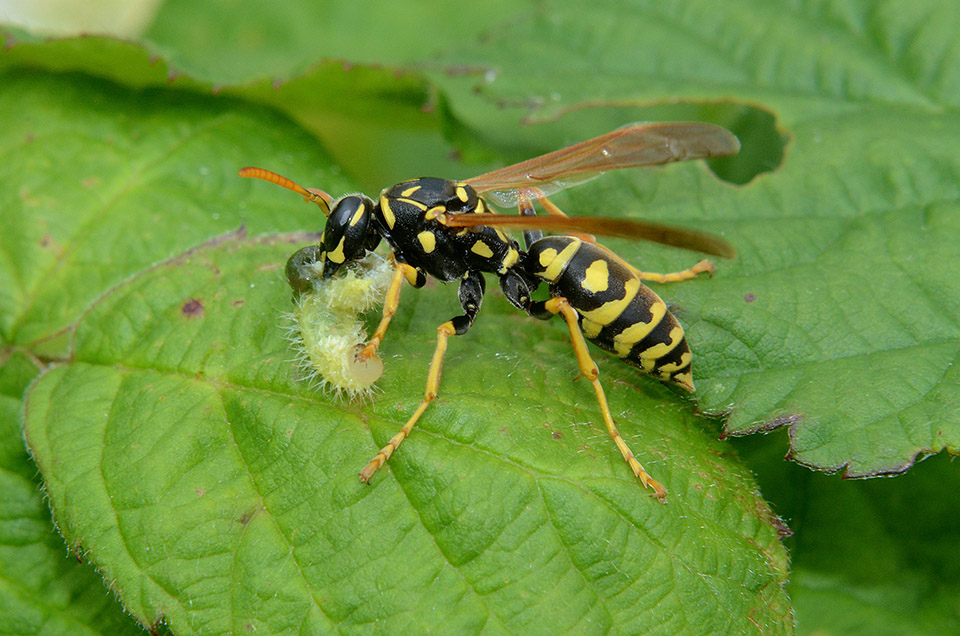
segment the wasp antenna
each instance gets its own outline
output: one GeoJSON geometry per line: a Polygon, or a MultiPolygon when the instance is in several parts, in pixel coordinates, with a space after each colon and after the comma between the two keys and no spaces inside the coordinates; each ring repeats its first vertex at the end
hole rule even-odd
{"type": "Polygon", "coordinates": [[[316,203],[321,209],[325,216],[329,216],[332,203],[332,197],[327,193],[321,190],[312,188],[308,189],[303,187],[289,179],[271,171],[257,167],[245,167],[239,171],[239,176],[264,180],[300,194],[307,201],[316,203]]]}

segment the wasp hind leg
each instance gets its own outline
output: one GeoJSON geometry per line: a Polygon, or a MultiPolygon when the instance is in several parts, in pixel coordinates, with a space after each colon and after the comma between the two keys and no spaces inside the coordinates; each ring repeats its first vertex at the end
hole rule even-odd
{"type": "Polygon", "coordinates": [[[437,342],[428,373],[427,381],[423,399],[417,409],[400,430],[359,473],[360,482],[368,483],[373,474],[383,466],[409,434],[428,406],[438,395],[443,359],[447,346],[448,338],[453,335],[463,335],[469,330],[481,306],[485,284],[482,275],[478,272],[468,272],[460,282],[459,295],[464,314],[456,317],[440,325],[437,329],[437,342]]]}
{"type": "Polygon", "coordinates": [[[716,266],[710,261],[705,259],[700,261],[691,267],[681,271],[668,273],[644,272],[628,264],[633,273],[641,279],[659,283],[677,282],[694,278],[703,273],[711,274],[716,270],[716,266]]]}
{"type": "Polygon", "coordinates": [[[648,474],[622,438],[614,422],[601,384],[598,378],[600,370],[590,356],[585,340],[578,323],[579,316],[566,298],[555,297],[545,301],[536,302],[531,305],[530,313],[536,317],[543,318],[558,314],[562,315],[568,326],[573,347],[581,373],[591,382],[595,391],[600,410],[610,436],[637,478],[641,480],[644,486],[652,489],[659,500],[665,503],[667,490],[648,474]]]}

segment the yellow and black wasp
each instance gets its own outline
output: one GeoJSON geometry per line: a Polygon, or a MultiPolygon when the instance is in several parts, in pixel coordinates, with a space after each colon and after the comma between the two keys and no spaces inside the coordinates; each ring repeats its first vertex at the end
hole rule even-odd
{"type": "Polygon", "coordinates": [[[363,195],[347,195],[335,201],[324,191],[304,188],[283,177],[259,168],[243,168],[240,176],[260,178],[292,190],[317,204],[329,218],[319,244],[294,253],[287,265],[287,278],[294,290],[303,290],[328,278],[346,264],[358,260],[385,240],[391,249],[395,270],[385,298],[382,319],[372,336],[356,355],[360,361],[374,356],[397,309],[403,280],[422,288],[428,275],[445,282],[458,281],[462,313],[440,325],[422,402],[402,428],[359,474],[366,483],[406,438],[438,392],[443,358],[449,336],[467,333],[481,307],[487,273],[498,277],[503,294],[514,306],[541,320],[560,314],[566,322],[581,373],[592,383],[606,428],[635,475],[663,501],[667,490],[647,473],[618,433],[585,338],[631,365],[662,380],[693,392],[691,353],[681,326],[661,298],[641,281],[680,281],[713,269],[705,260],[686,270],[665,275],[639,271],[593,240],[593,234],[643,239],[731,258],[736,251],[723,239],[702,232],[645,222],[598,217],[569,218],[546,196],[609,170],[729,155],[739,151],[739,140],[727,130],[710,124],[681,122],[630,125],[566,148],[463,181],[427,177],[405,181],[382,191],[377,202],[363,195]],[[518,206],[519,216],[492,213],[487,199],[503,207],[518,206]],[[502,232],[501,227],[523,230],[524,248],[502,232]],[[544,282],[549,286],[549,300],[536,301],[532,296],[544,282]],[[535,216],[535,200],[549,215],[535,216]],[[543,237],[544,231],[570,233],[543,237]]]}

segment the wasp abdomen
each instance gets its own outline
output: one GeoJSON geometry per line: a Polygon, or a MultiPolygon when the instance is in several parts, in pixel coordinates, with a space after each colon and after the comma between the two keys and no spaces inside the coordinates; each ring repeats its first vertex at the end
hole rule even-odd
{"type": "Polygon", "coordinates": [[[682,326],[668,310],[663,300],[640,280],[624,261],[601,246],[564,235],[542,238],[530,246],[525,267],[530,273],[549,282],[552,296],[564,296],[580,316],[580,327],[585,337],[600,347],[643,371],[692,391],[691,354],[682,326]]]}

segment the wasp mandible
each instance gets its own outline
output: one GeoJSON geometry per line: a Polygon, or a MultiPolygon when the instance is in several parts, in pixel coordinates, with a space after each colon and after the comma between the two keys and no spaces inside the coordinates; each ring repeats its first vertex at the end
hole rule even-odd
{"type": "Polygon", "coordinates": [[[485,288],[484,274],[496,275],[507,301],[532,316],[545,320],[559,315],[565,320],[580,371],[592,384],[606,428],[636,477],[663,502],[667,490],[647,473],[617,431],[586,339],[645,373],[693,392],[692,355],[682,327],[661,298],[641,281],[669,282],[689,279],[714,268],[707,260],[682,271],[666,274],[639,271],[595,241],[593,234],[642,239],[732,259],[736,251],[722,238],[699,231],[642,221],[599,217],[567,217],[547,196],[611,170],[736,154],[740,145],[735,135],[720,127],[703,122],[633,124],[548,154],[462,181],[427,177],[403,182],[381,191],[377,202],[363,195],[347,195],[336,200],[321,190],[303,188],[285,177],[260,168],[244,168],[239,175],[267,180],[298,193],[319,206],[328,219],[319,243],[293,255],[287,266],[287,279],[296,291],[327,280],[346,264],[357,261],[384,241],[390,246],[394,272],[385,297],[382,319],[372,336],[356,355],[361,362],[375,355],[396,312],[404,280],[420,289],[429,275],[443,282],[458,281],[462,313],[440,325],[422,402],[401,429],[359,473],[364,483],[391,457],[438,394],[442,364],[449,337],[467,333],[480,309],[485,288]],[[519,216],[493,213],[488,200],[502,207],[518,207],[519,216]],[[501,227],[522,230],[524,246],[507,236],[501,227]],[[534,301],[535,292],[546,283],[550,298],[534,301]],[[535,203],[539,204],[549,216],[536,216],[535,203]],[[544,237],[544,232],[566,233],[544,237]]]}

